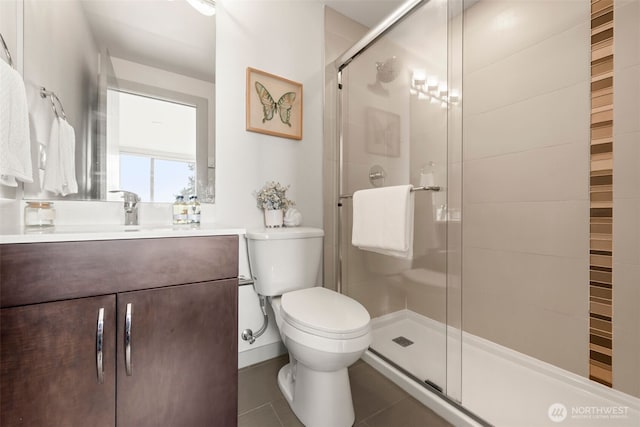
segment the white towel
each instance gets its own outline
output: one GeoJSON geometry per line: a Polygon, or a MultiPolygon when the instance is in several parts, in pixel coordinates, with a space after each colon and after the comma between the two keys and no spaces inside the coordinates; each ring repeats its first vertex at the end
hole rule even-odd
{"type": "Polygon", "coordinates": [[[75,150],[75,130],[66,120],[62,120],[60,124],[61,133],[60,144],[60,155],[62,163],[62,189],[61,194],[64,196],[77,193],[78,189],[76,177],[75,150]]]}
{"type": "Polygon", "coordinates": [[[412,185],[395,186],[357,191],[353,194],[353,213],[352,244],[361,249],[402,258],[412,258],[413,252],[413,235],[414,197],[411,191],[412,185]]]}
{"type": "Polygon", "coordinates": [[[47,191],[64,196],[71,194],[77,193],[77,183],[75,173],[75,132],[72,126],[64,119],[57,117],[52,122],[49,141],[47,148],[47,158],[43,188],[47,191]]]}
{"type": "Polygon", "coordinates": [[[33,182],[30,138],[29,127],[28,107],[24,82],[20,74],[6,63],[0,60],[0,184],[17,187],[16,179],[26,182],[33,182]]]}
{"type": "Polygon", "coordinates": [[[60,123],[61,119],[54,117],[50,130],[49,141],[47,145],[46,163],[44,176],[43,189],[57,195],[61,193],[62,181],[61,174],[62,176],[61,167],[59,142],[60,138],[60,123]]]}

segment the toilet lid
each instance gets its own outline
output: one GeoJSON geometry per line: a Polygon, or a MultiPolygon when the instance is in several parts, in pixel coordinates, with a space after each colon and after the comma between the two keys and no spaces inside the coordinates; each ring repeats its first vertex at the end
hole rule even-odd
{"type": "Polygon", "coordinates": [[[370,319],[369,313],[362,305],[353,299],[333,291],[320,287],[313,287],[285,293],[281,299],[281,311],[284,320],[296,327],[309,333],[332,338],[350,338],[360,336],[368,332],[370,319]]]}

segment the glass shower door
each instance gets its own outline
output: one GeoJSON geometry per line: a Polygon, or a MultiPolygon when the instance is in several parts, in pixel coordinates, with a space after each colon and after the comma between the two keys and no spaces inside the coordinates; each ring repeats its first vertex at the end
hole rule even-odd
{"type": "Polygon", "coordinates": [[[449,33],[456,30],[452,9],[458,3],[433,0],[417,8],[370,45],[342,69],[341,114],[342,160],[341,193],[349,195],[358,190],[376,187],[411,184],[415,187],[438,186],[441,191],[418,191],[413,193],[415,205],[413,230],[414,238],[412,258],[399,258],[362,250],[351,245],[352,200],[342,199],[341,216],[341,280],[343,292],[361,302],[372,316],[373,340],[370,351],[426,387],[448,394],[455,400],[460,400],[460,358],[459,317],[459,294],[454,287],[459,285],[459,245],[455,224],[460,225],[459,192],[460,180],[452,176],[460,151],[448,140],[462,135],[454,128],[460,125],[460,87],[449,65],[459,52],[451,42],[449,33]],[[448,369],[448,357],[454,364],[448,369]]]}

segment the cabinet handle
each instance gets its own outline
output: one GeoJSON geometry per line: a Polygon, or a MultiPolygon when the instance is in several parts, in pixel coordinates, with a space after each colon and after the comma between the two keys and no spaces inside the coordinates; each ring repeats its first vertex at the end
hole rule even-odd
{"type": "Polygon", "coordinates": [[[124,339],[125,343],[125,368],[127,377],[132,375],[131,354],[131,337],[132,315],[132,304],[128,303],[126,306],[125,325],[125,335],[124,339]]]}
{"type": "Polygon", "coordinates": [[[104,382],[103,350],[103,343],[104,321],[104,308],[100,308],[99,310],[97,322],[96,349],[96,363],[97,367],[98,383],[101,384],[104,382]]]}

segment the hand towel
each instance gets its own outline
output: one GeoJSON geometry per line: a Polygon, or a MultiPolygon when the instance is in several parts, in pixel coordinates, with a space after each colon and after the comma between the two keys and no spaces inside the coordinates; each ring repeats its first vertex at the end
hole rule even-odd
{"type": "Polygon", "coordinates": [[[24,82],[19,73],[3,61],[0,61],[0,184],[17,187],[16,179],[26,182],[32,182],[33,180],[29,126],[28,107],[24,82]]]}
{"type": "Polygon", "coordinates": [[[361,249],[402,258],[412,258],[413,252],[413,236],[414,198],[412,191],[412,184],[356,191],[353,196],[353,213],[352,244],[361,249]]]}
{"type": "Polygon", "coordinates": [[[52,122],[46,154],[46,164],[44,178],[43,189],[57,195],[62,193],[62,167],[60,157],[60,135],[61,137],[60,122],[63,120],[55,116],[52,122]]]}
{"type": "Polygon", "coordinates": [[[44,177],[44,183],[43,188],[47,191],[64,196],[71,194],[77,193],[77,182],[75,172],[75,132],[72,126],[65,120],[56,116],[52,123],[50,134],[49,142],[47,146],[47,159],[44,177]]]}
{"type": "Polygon", "coordinates": [[[60,122],[60,136],[59,144],[62,175],[62,181],[61,194],[64,196],[77,193],[78,189],[76,177],[75,150],[75,132],[73,127],[65,119],[60,122]]]}

